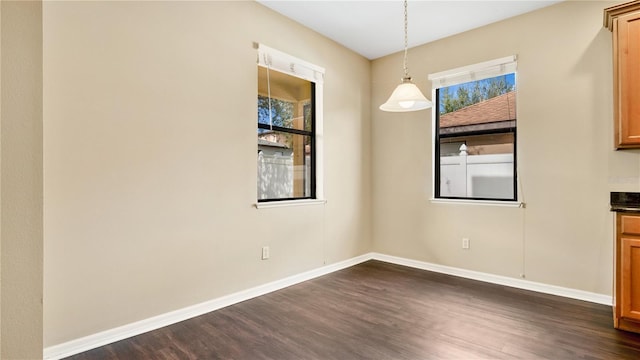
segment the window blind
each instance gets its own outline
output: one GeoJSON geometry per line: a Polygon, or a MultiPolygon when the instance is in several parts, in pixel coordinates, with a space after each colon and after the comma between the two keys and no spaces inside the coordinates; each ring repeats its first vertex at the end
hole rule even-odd
{"type": "Polygon", "coordinates": [[[432,88],[436,89],[473,81],[475,81],[515,72],[517,68],[516,55],[506,57],[466,66],[431,74],[428,77],[432,84],[432,88]]]}
{"type": "Polygon", "coordinates": [[[325,69],[316,65],[307,62],[262,44],[257,44],[258,56],[258,65],[271,69],[317,83],[323,83],[325,71],[325,69]]]}

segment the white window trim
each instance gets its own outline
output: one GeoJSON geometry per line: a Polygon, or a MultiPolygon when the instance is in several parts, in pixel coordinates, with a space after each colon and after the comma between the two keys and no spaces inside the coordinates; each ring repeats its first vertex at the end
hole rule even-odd
{"type": "Polygon", "coordinates": [[[255,207],[258,209],[266,208],[305,205],[323,204],[326,202],[324,194],[324,150],[323,117],[323,88],[325,69],[319,66],[315,65],[262,44],[256,44],[258,55],[257,64],[261,66],[276,70],[283,73],[315,83],[315,177],[315,199],[304,199],[261,202],[256,201],[255,207]]]}
{"type": "Polygon", "coordinates": [[[509,207],[524,208],[525,204],[521,201],[510,201],[488,200],[459,199],[434,198],[430,198],[430,203],[443,204],[451,204],[474,205],[497,206],[505,207],[509,207]]]}
{"type": "MultiPolygon", "coordinates": [[[[431,99],[436,99],[436,89],[467,82],[481,80],[509,73],[515,73],[517,70],[517,56],[514,55],[505,57],[448,70],[427,75],[432,84],[432,90],[431,99]]],[[[475,200],[471,198],[467,199],[458,199],[436,198],[435,193],[436,182],[441,180],[435,178],[436,170],[435,152],[436,140],[436,119],[437,103],[431,108],[432,114],[432,159],[431,163],[432,167],[432,182],[430,203],[443,204],[482,205],[524,208],[525,204],[522,198],[522,192],[520,180],[520,175],[517,168],[515,169],[516,177],[517,193],[516,200],[475,200]]],[[[516,160],[516,166],[520,163],[516,160]]],[[[520,154],[517,150],[515,154],[520,154]]]]}
{"type": "Polygon", "coordinates": [[[438,88],[446,87],[462,83],[490,78],[509,73],[514,73],[517,69],[517,56],[510,56],[448,70],[428,75],[428,79],[431,81],[433,93],[438,88]]]}
{"type": "Polygon", "coordinates": [[[278,200],[266,202],[257,202],[254,206],[258,209],[276,208],[283,207],[299,206],[308,205],[322,205],[326,204],[326,200],[318,199],[300,199],[296,200],[282,200],[278,201],[278,200]]]}

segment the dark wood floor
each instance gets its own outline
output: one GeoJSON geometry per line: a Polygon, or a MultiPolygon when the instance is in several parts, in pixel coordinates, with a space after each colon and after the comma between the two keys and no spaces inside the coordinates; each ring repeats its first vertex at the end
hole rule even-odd
{"type": "Polygon", "coordinates": [[[500,286],[374,261],[365,263],[176,324],[77,355],[71,359],[308,359],[627,359],[640,359],[640,335],[613,329],[611,307],[500,286]]]}

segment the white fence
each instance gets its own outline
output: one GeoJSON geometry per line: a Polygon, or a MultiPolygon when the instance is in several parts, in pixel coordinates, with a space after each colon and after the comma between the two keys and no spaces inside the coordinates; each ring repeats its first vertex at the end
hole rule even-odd
{"type": "Polygon", "coordinates": [[[514,195],[514,161],[513,154],[468,155],[463,150],[459,156],[446,156],[440,158],[440,196],[449,197],[485,198],[496,199],[512,199],[514,195]]]}
{"type": "Polygon", "coordinates": [[[303,177],[305,186],[305,194],[310,194],[310,156],[305,156],[305,165],[293,166],[293,154],[289,155],[282,155],[278,153],[272,154],[267,154],[259,152],[257,161],[258,175],[258,199],[269,199],[292,198],[294,193],[294,179],[298,176],[303,177]]]}

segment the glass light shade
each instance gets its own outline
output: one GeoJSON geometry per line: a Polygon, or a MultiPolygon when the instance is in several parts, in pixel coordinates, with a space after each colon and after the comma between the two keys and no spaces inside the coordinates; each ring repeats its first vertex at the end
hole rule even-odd
{"type": "Polygon", "coordinates": [[[398,86],[393,92],[387,101],[379,107],[381,110],[391,112],[404,112],[421,110],[429,108],[433,105],[421,92],[415,84],[410,81],[410,79],[403,79],[403,83],[398,86]]]}

